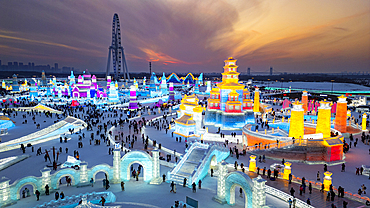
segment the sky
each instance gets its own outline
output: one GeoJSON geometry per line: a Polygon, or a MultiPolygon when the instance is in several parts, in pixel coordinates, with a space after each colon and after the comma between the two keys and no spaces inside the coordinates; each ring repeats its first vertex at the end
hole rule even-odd
{"type": "Polygon", "coordinates": [[[120,21],[122,45],[125,51],[129,72],[148,71],[148,62],[152,61],[152,70],[156,72],[182,72],[207,73],[223,71],[224,60],[231,56],[238,60],[239,72],[245,72],[249,66],[252,72],[267,72],[271,66],[277,72],[300,73],[326,73],[370,71],[370,0],[326,0],[322,1],[302,0],[200,0],[86,0],[0,0],[0,59],[4,65],[7,61],[31,62],[53,65],[56,61],[61,66],[73,66],[80,69],[105,72],[107,66],[108,48],[111,44],[112,22],[114,13],[118,14],[120,21]]]}

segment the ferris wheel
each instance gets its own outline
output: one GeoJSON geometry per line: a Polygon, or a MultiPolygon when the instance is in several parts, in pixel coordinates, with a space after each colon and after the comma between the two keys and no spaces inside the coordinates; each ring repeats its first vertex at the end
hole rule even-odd
{"type": "Polygon", "coordinates": [[[107,65],[106,76],[110,75],[109,74],[110,68],[110,61],[112,57],[113,66],[114,78],[115,80],[119,80],[121,77],[121,69],[123,69],[123,77],[125,81],[126,82],[130,80],[130,78],[126,61],[124,53],[124,49],[121,45],[121,35],[119,18],[117,13],[115,13],[113,17],[112,30],[112,43],[110,47],[109,48],[108,61],[107,65]]]}

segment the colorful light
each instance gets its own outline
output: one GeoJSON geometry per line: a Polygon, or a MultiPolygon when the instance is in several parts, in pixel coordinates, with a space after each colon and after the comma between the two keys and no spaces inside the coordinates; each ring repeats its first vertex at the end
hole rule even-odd
{"type": "Polygon", "coordinates": [[[284,165],[285,165],[284,168],[283,179],[288,180],[289,180],[289,174],[291,174],[291,165],[293,165],[289,162],[285,162],[284,165]]]}
{"type": "Polygon", "coordinates": [[[290,126],[289,133],[289,137],[293,137],[296,139],[303,138],[304,134],[304,111],[302,107],[302,103],[301,103],[297,101],[293,103],[293,108],[291,111],[290,126]]]}
{"type": "Polygon", "coordinates": [[[307,91],[303,91],[302,96],[302,100],[304,112],[306,114],[308,110],[308,95],[307,91]]]}
{"type": "Polygon", "coordinates": [[[318,107],[318,115],[316,129],[316,134],[321,133],[323,134],[323,138],[327,138],[330,137],[331,129],[331,111],[330,102],[323,101],[321,102],[320,103],[320,107],[318,107]]]}
{"type": "Polygon", "coordinates": [[[332,179],[331,177],[332,173],[328,171],[326,171],[325,173],[324,171],[324,176],[325,174],[323,183],[324,185],[324,191],[328,191],[330,190],[330,186],[332,183],[332,179]]]}
{"type": "Polygon", "coordinates": [[[336,115],[334,128],[339,131],[343,133],[344,132],[346,132],[347,122],[347,104],[346,97],[342,95],[343,96],[338,97],[336,115]]]}
{"type": "Polygon", "coordinates": [[[249,164],[249,171],[251,172],[255,172],[256,168],[256,156],[255,155],[251,155],[250,157],[249,164]]]}

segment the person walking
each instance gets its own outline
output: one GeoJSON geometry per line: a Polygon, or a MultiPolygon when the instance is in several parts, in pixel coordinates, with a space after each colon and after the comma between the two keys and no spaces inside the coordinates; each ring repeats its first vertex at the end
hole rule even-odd
{"type": "Polygon", "coordinates": [[[295,197],[294,196],[295,191],[293,187],[292,186],[290,190],[291,196],[295,197]]]}
{"type": "Polygon", "coordinates": [[[122,180],[121,182],[121,190],[124,191],[124,184],[125,184],[122,180]]]}
{"type": "Polygon", "coordinates": [[[293,207],[292,206],[293,201],[292,200],[290,197],[288,201],[289,207],[289,208],[293,207]]]}
{"type": "Polygon", "coordinates": [[[188,178],[184,178],[183,187],[186,187],[187,179],[188,178]]]}
{"type": "Polygon", "coordinates": [[[241,186],[239,190],[240,194],[240,197],[243,198],[242,191],[243,193],[241,186]]]}
{"type": "Polygon", "coordinates": [[[46,184],[45,189],[45,194],[48,195],[49,195],[49,188],[48,184],[46,184]]]}
{"type": "Polygon", "coordinates": [[[342,166],[342,168],[341,172],[345,172],[345,164],[343,162],[341,168],[342,166]]]}
{"type": "Polygon", "coordinates": [[[101,200],[98,202],[103,204],[101,205],[104,206],[106,201],[106,199],[102,196],[101,195],[101,200]]]}
{"type": "Polygon", "coordinates": [[[318,170],[317,175],[317,181],[320,181],[320,172],[318,170]]]}
{"type": "Polygon", "coordinates": [[[173,192],[176,193],[176,183],[174,183],[173,188],[173,192]]]}
{"type": "Polygon", "coordinates": [[[93,188],[94,182],[93,177],[92,179],[91,177],[90,182],[90,183],[93,188]]]}
{"type": "Polygon", "coordinates": [[[57,190],[55,193],[55,200],[58,200],[59,198],[59,192],[57,190]]]}
{"type": "Polygon", "coordinates": [[[37,200],[38,202],[39,200],[40,192],[37,190],[36,189],[35,193],[37,200]]]}
{"type": "Polygon", "coordinates": [[[202,181],[200,179],[198,183],[198,188],[201,189],[201,187],[202,181]]]}
{"type": "Polygon", "coordinates": [[[195,182],[193,182],[192,187],[193,193],[197,192],[196,191],[196,186],[195,182]]]}
{"type": "Polygon", "coordinates": [[[309,184],[309,194],[312,194],[312,185],[310,181],[309,184]]]}
{"type": "Polygon", "coordinates": [[[64,199],[65,195],[64,196],[63,190],[60,194],[60,199],[64,199]]]}
{"type": "Polygon", "coordinates": [[[174,181],[172,181],[170,185],[171,189],[170,192],[174,192],[174,181]]]}

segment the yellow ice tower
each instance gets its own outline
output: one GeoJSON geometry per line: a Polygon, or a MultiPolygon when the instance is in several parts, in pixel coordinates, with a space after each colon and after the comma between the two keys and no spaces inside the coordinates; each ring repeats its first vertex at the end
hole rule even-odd
{"type": "Polygon", "coordinates": [[[260,92],[258,88],[257,87],[254,93],[254,101],[253,112],[259,112],[260,100],[260,92]]]}
{"type": "Polygon", "coordinates": [[[290,125],[289,132],[289,137],[293,137],[296,139],[303,138],[304,134],[304,111],[302,107],[302,103],[298,102],[300,101],[296,101],[293,103],[293,107],[291,111],[290,125]]]}
{"type": "Polygon", "coordinates": [[[256,156],[255,155],[251,155],[250,157],[249,164],[249,171],[254,172],[255,172],[256,168],[256,156]]]}
{"type": "Polygon", "coordinates": [[[320,102],[320,106],[318,108],[318,116],[316,128],[316,133],[321,133],[323,134],[323,138],[327,138],[330,137],[331,129],[331,111],[330,102],[325,101],[321,101],[323,102],[320,102]]]}
{"type": "Polygon", "coordinates": [[[362,116],[362,130],[365,131],[366,129],[367,115],[365,112],[362,116]]]}

